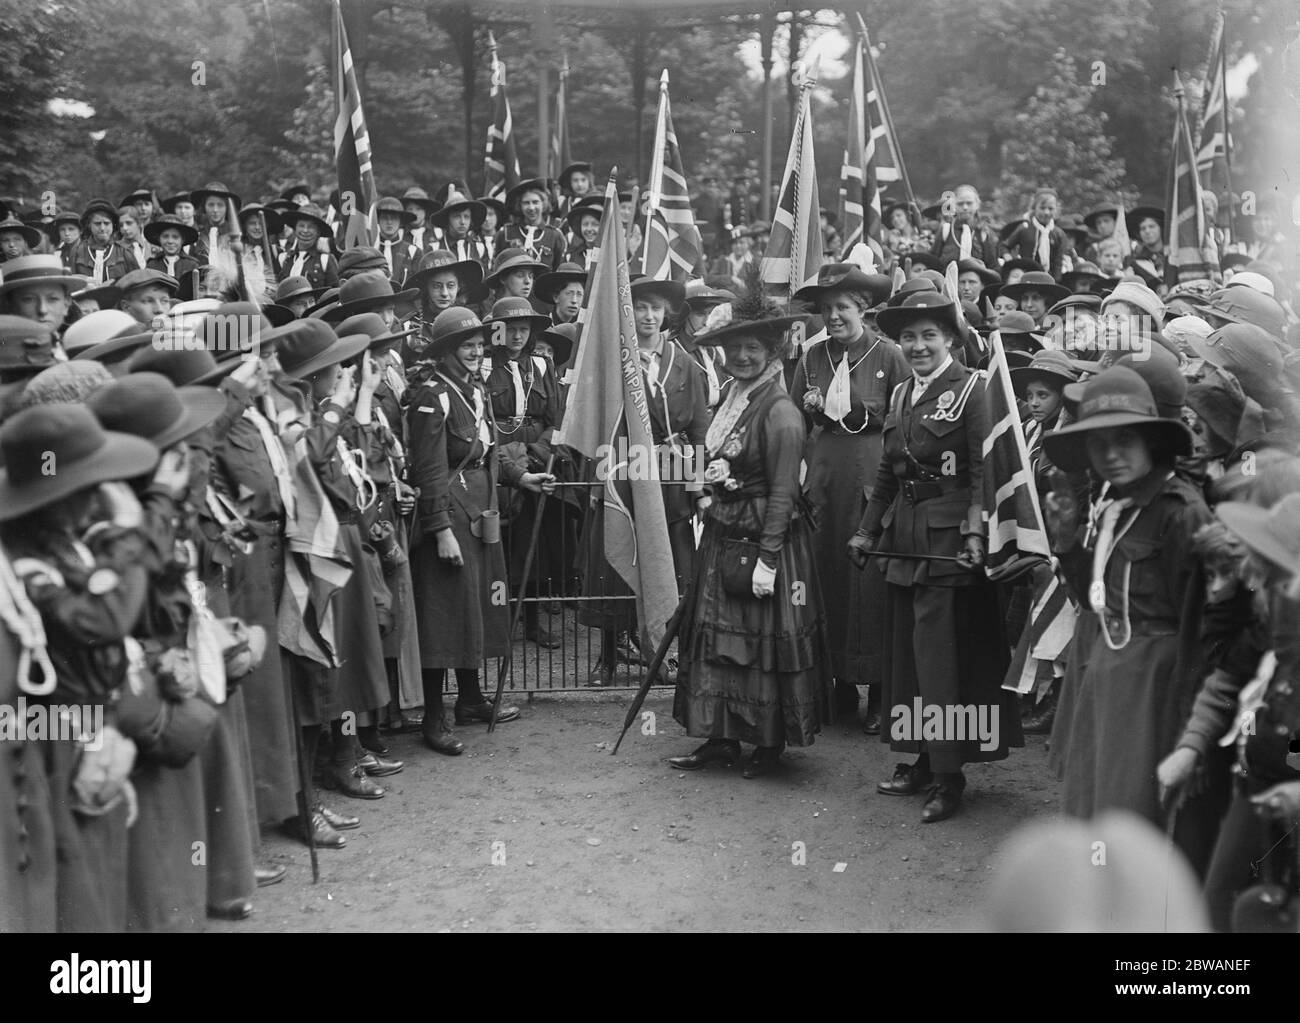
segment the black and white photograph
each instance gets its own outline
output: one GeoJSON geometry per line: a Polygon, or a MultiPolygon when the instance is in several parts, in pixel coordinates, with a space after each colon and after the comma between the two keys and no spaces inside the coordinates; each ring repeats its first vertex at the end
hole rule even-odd
{"type": "MultiPolygon", "coordinates": [[[[0,0],[0,934],[54,936],[31,983],[48,994],[149,997],[149,941],[119,945],[120,964],[61,936],[240,935],[921,935],[917,965],[941,934],[1001,936],[1004,981],[1044,982],[1057,967],[1027,935],[1112,935],[1086,973],[1116,1003],[1162,994],[1227,1006],[1291,983],[1251,959],[1244,935],[1300,931],[1300,7],[1289,0],[555,0],[0,0]]],[[[409,967],[371,970],[374,984],[413,982],[409,967]]],[[[326,973],[299,1010],[346,980],[326,973]]]]}

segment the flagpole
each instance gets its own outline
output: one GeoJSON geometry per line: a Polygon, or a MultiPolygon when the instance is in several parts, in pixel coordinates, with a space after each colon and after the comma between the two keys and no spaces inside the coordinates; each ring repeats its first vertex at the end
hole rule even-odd
{"type": "Polygon", "coordinates": [[[1228,243],[1234,243],[1236,234],[1235,225],[1236,208],[1231,169],[1231,140],[1229,110],[1229,103],[1226,86],[1226,14],[1220,10],[1220,55],[1219,68],[1222,99],[1224,139],[1225,181],[1229,208],[1227,221],[1228,229],[1228,243]]]}
{"type": "Polygon", "coordinates": [[[660,183],[662,177],[666,144],[666,114],[669,74],[666,68],[661,73],[659,85],[659,96],[655,140],[655,150],[650,172],[648,204],[646,210],[646,227],[642,244],[641,263],[644,271],[648,259],[650,240],[650,221],[662,198],[660,183]]]}
{"type": "Polygon", "coordinates": [[[864,20],[860,14],[856,14],[858,21],[864,46],[864,56],[870,69],[871,84],[875,90],[888,134],[894,151],[893,153],[904,188],[909,207],[917,205],[905,164],[883,86],[883,82],[875,62],[870,53],[870,37],[864,20]]]}

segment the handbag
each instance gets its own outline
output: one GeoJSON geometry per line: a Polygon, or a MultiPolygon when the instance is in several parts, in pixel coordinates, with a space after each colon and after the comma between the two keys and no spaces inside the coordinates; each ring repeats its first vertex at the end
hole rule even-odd
{"type": "Polygon", "coordinates": [[[723,591],[730,596],[754,598],[752,581],[754,569],[759,560],[760,547],[758,543],[747,538],[728,538],[720,541],[719,570],[723,591]]]}

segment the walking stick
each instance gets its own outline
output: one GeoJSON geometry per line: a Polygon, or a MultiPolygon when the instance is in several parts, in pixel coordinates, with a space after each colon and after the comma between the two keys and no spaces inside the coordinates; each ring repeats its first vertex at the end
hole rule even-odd
{"type": "Polygon", "coordinates": [[[903,560],[949,562],[958,562],[958,558],[954,556],[916,554],[874,550],[865,553],[867,557],[885,557],[903,560]]]}
{"type": "MultiPolygon", "coordinates": [[[[488,728],[489,734],[495,729],[504,690],[504,683],[513,661],[513,644],[515,632],[522,613],[525,597],[527,580],[531,570],[542,521],[542,517],[548,495],[543,491],[539,496],[531,531],[530,540],[522,567],[520,586],[520,595],[512,612],[509,632],[510,644],[506,654],[502,659],[499,667],[497,684],[493,700],[492,716],[488,728]]],[[[555,457],[554,450],[549,455],[545,470],[548,476],[551,472],[555,457]]]]}
{"type": "Polygon", "coordinates": [[[312,884],[318,884],[320,877],[318,854],[315,842],[311,811],[307,799],[308,786],[310,779],[302,742],[302,729],[293,679],[288,678],[288,685],[293,726],[293,739],[299,778],[299,790],[297,796],[300,818],[305,829],[312,871],[312,884]]]}
{"type": "Polygon", "coordinates": [[[687,591],[682,597],[676,609],[666,625],[664,634],[658,646],[630,707],[627,712],[621,733],[610,754],[616,755],[623,739],[638,715],[648,693],[661,669],[669,648],[679,631],[691,589],[689,585],[687,591]]]}

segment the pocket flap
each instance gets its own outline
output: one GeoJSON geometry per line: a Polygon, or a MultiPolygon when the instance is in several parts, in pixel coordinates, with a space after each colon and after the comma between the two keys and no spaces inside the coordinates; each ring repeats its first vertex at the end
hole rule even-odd
{"type": "Polygon", "coordinates": [[[1131,562],[1143,561],[1158,554],[1161,547],[1158,541],[1147,538],[1124,536],[1117,543],[1115,549],[1122,557],[1131,562]]]}

